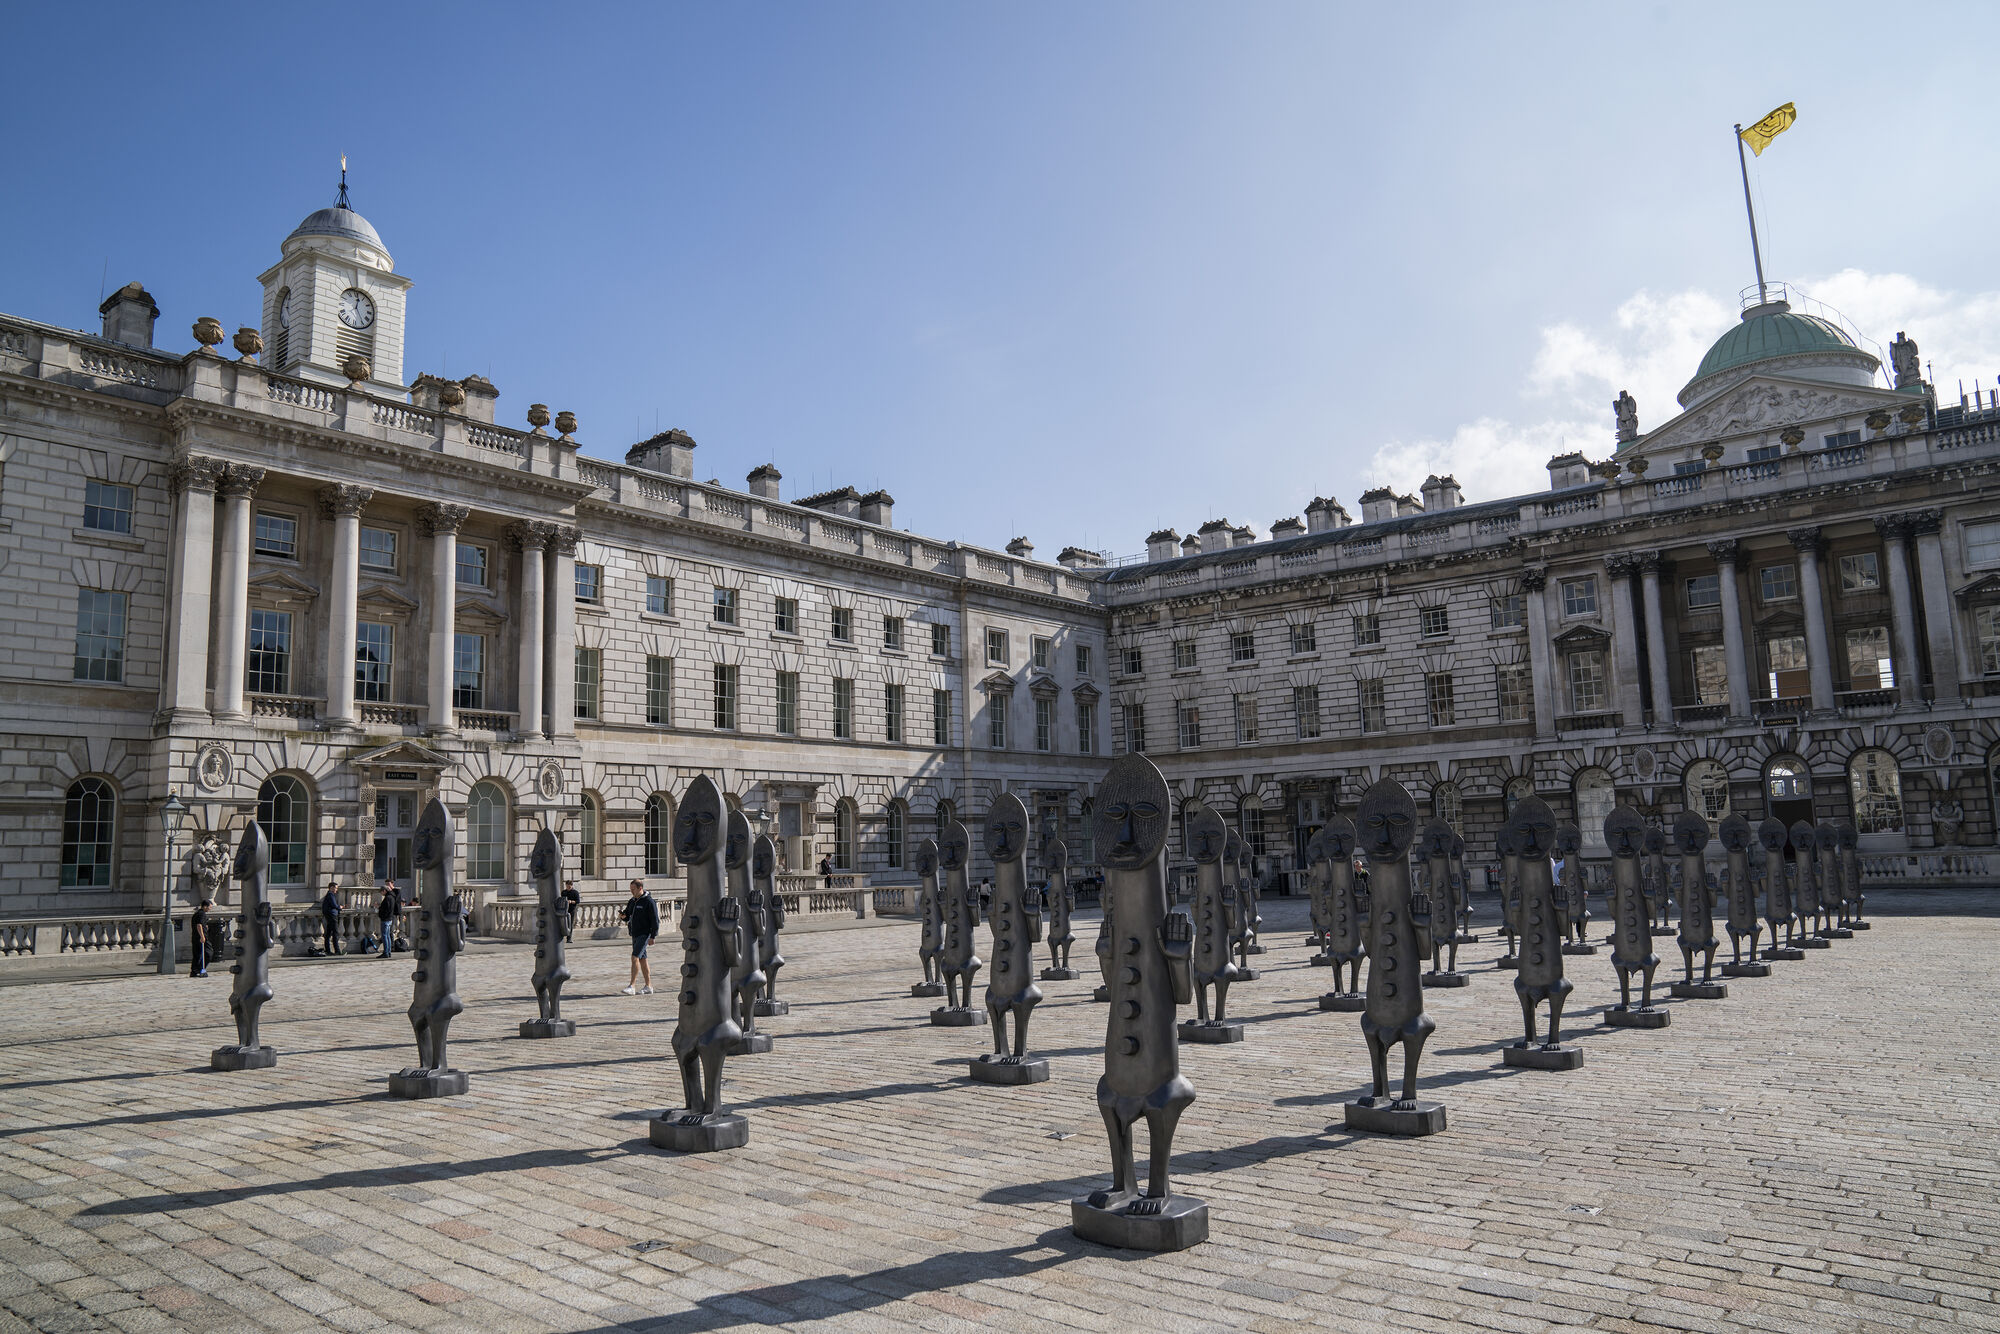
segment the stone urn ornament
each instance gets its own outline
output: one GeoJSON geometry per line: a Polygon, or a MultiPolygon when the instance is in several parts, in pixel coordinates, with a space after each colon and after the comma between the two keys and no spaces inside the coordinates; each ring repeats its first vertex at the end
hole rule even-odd
{"type": "Polygon", "coordinates": [[[1796,451],[1802,443],[1805,437],[1803,428],[1796,426],[1791,426],[1784,429],[1780,434],[1780,439],[1788,451],[1796,451]]]}
{"type": "Polygon", "coordinates": [[[455,412],[465,403],[467,395],[462,383],[458,382],[444,382],[438,386],[438,400],[446,410],[455,412]]]}
{"type": "Polygon", "coordinates": [[[358,353],[347,356],[341,363],[341,372],[347,376],[351,386],[358,385],[372,376],[372,364],[368,358],[358,353]]]}
{"type": "Polygon", "coordinates": [[[195,321],[192,328],[193,336],[201,346],[202,351],[212,353],[215,347],[224,341],[225,333],[221,322],[214,317],[204,316],[195,321]]]}
{"type": "Polygon", "coordinates": [[[574,412],[562,411],[556,414],[554,422],[556,430],[563,439],[567,440],[574,435],[579,424],[574,412]]]}
{"type": "Polygon", "coordinates": [[[256,362],[263,350],[264,345],[261,333],[255,328],[245,326],[239,328],[233,339],[233,345],[242,361],[256,362]]]}
{"type": "Polygon", "coordinates": [[[1712,442],[1701,446],[1700,453],[1703,460],[1712,466],[1720,461],[1725,452],[1724,447],[1718,442],[1712,442]]]}
{"type": "Polygon", "coordinates": [[[545,429],[551,421],[550,411],[545,404],[535,403],[530,405],[525,418],[533,429],[532,433],[538,435],[545,434],[545,429]]]}
{"type": "Polygon", "coordinates": [[[1877,410],[1867,414],[1864,420],[1865,424],[1871,432],[1878,436],[1886,431],[1892,419],[1891,414],[1884,410],[1877,410]]]}

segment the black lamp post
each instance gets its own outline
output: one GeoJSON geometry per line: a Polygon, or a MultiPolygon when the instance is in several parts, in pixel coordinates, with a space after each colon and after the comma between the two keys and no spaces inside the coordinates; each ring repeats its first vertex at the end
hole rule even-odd
{"type": "Polygon", "coordinates": [[[173,896],[175,877],[175,858],[178,840],[188,814],[188,808],[179,798],[176,790],[170,788],[170,795],[158,811],[165,840],[165,869],[158,974],[174,974],[177,949],[173,916],[173,896]]]}

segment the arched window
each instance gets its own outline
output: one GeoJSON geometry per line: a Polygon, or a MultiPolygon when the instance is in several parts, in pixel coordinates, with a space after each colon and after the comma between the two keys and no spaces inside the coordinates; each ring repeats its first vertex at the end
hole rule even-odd
{"type": "Polygon", "coordinates": [[[893,869],[902,869],[906,866],[907,805],[898,798],[889,803],[886,816],[886,840],[887,866],[893,869]]]}
{"type": "Polygon", "coordinates": [[[303,783],[293,775],[279,774],[267,779],[259,788],[256,819],[270,843],[269,885],[274,886],[297,886],[309,883],[309,853],[312,825],[309,795],[303,783]]]}
{"type": "Polygon", "coordinates": [[[1857,831],[1862,834],[1900,833],[1904,830],[1899,771],[1893,755],[1883,749],[1866,749],[1856,753],[1850,760],[1848,768],[1850,787],[1857,831]]]}
{"type": "Polygon", "coordinates": [[[1595,850],[1606,849],[1603,830],[1604,821],[1616,805],[1615,785],[1610,774],[1602,768],[1592,767],[1579,771],[1574,781],[1573,793],[1578,825],[1585,847],[1595,850]]]}
{"type": "Polygon", "coordinates": [[[1457,834],[1463,834],[1463,798],[1457,784],[1447,781],[1438,783],[1432,790],[1433,817],[1444,820],[1457,834]]]}
{"type": "Polygon", "coordinates": [[[1766,767],[1766,784],[1768,798],[1772,801],[1811,800],[1812,786],[1810,772],[1804,760],[1797,755],[1785,754],[1773,758],[1766,767]]]}
{"type": "Polygon", "coordinates": [[[940,841],[944,838],[947,828],[956,818],[955,803],[948,799],[939,800],[936,810],[936,836],[940,841]]]}
{"type": "Polygon", "coordinates": [[[1081,804],[1081,850],[1080,861],[1084,864],[1095,863],[1094,827],[1094,801],[1086,797],[1081,804]]]}
{"type": "Polygon", "coordinates": [[[1179,826],[1181,856],[1191,858],[1188,840],[1188,830],[1191,823],[1205,808],[1202,802],[1197,798],[1188,798],[1181,803],[1179,826]]]}
{"type": "Polygon", "coordinates": [[[61,887],[106,888],[111,886],[116,806],[115,791],[105,779],[85,776],[69,786],[65,795],[61,853],[61,887]]]}
{"type": "Polygon", "coordinates": [[[594,878],[599,875],[601,811],[601,804],[594,794],[584,793],[579,813],[576,874],[580,878],[594,878]]]}
{"type": "Polygon", "coordinates": [[[845,871],[854,870],[855,853],[856,811],[851,800],[843,798],[836,804],[833,860],[836,868],[845,871]]]}
{"type": "Polygon", "coordinates": [[[1260,797],[1253,794],[1242,799],[1239,808],[1239,821],[1240,833],[1252,856],[1260,858],[1267,854],[1265,815],[1260,797]]]}
{"type": "Polygon", "coordinates": [[[495,783],[484,781],[474,786],[468,798],[466,810],[466,876],[471,881],[504,880],[508,875],[508,803],[506,793],[495,783]]]}
{"type": "Polygon", "coordinates": [[[1727,771],[1721,763],[1712,759],[1700,759],[1689,765],[1684,773],[1684,795],[1687,808],[1703,816],[1712,829],[1728,816],[1731,806],[1727,771]]]}
{"type": "Polygon", "coordinates": [[[1503,815],[1510,815],[1515,805],[1521,800],[1534,794],[1532,778],[1524,776],[1508,779],[1503,789],[1503,815]]]}
{"type": "Polygon", "coordinates": [[[664,794],[655,792],[647,799],[644,815],[645,874],[649,876],[667,876],[674,874],[674,859],[672,837],[674,818],[673,802],[664,794]]]}

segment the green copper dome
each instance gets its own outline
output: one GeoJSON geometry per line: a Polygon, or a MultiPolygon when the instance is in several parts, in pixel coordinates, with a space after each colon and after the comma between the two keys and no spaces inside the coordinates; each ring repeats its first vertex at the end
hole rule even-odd
{"type": "Polygon", "coordinates": [[[1703,359],[1693,378],[1697,380],[1735,367],[1777,357],[1809,352],[1858,350],[1838,326],[1818,317],[1794,313],[1781,301],[1746,311],[1741,322],[1718,339],[1703,359]]]}

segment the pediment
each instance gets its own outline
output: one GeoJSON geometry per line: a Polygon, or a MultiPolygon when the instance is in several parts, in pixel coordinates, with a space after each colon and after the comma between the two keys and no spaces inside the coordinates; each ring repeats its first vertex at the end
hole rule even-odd
{"type": "Polygon", "coordinates": [[[1756,375],[1705,403],[1680,414],[1620,452],[1621,459],[1646,455],[1749,435],[1773,432],[1786,427],[1861,415],[1878,408],[1899,408],[1910,405],[1911,398],[1887,389],[1837,385],[1787,377],[1756,375]]]}
{"type": "Polygon", "coordinates": [[[1967,605],[2000,599],[2000,573],[1986,575],[1974,580],[1957,590],[1954,595],[1961,604],[1967,605]]]}
{"type": "Polygon", "coordinates": [[[357,607],[366,608],[382,612],[405,614],[414,612],[419,603],[387,585],[375,584],[362,589],[357,594],[357,607]]]}
{"type": "Polygon", "coordinates": [[[317,597],[320,591],[318,587],[286,571],[267,571],[247,580],[247,587],[252,595],[261,595],[268,600],[285,601],[308,601],[317,597]]]}
{"type": "Polygon", "coordinates": [[[980,681],[979,688],[988,694],[999,693],[1011,693],[1015,688],[1016,683],[1011,675],[997,670],[980,681]]]}
{"type": "Polygon", "coordinates": [[[348,763],[352,765],[385,768],[408,768],[441,770],[453,767],[454,761],[442,753],[409,741],[401,741],[351,758],[348,763]]]}
{"type": "Polygon", "coordinates": [[[507,619],[505,613],[488,603],[476,598],[468,597],[459,599],[454,608],[454,620],[460,624],[493,627],[503,625],[507,619]]]}
{"type": "Polygon", "coordinates": [[[1611,637],[1607,631],[1598,626],[1586,625],[1579,625],[1555,636],[1552,642],[1559,647],[1568,649],[1596,647],[1608,642],[1611,637]]]}
{"type": "Polygon", "coordinates": [[[1035,673],[1028,682],[1028,692],[1039,698],[1055,698],[1060,692],[1060,687],[1054,678],[1046,673],[1035,673]]]}
{"type": "Polygon", "coordinates": [[[1094,702],[1101,697],[1101,693],[1090,681],[1082,681],[1072,688],[1072,693],[1075,698],[1087,702],[1094,702]]]}

